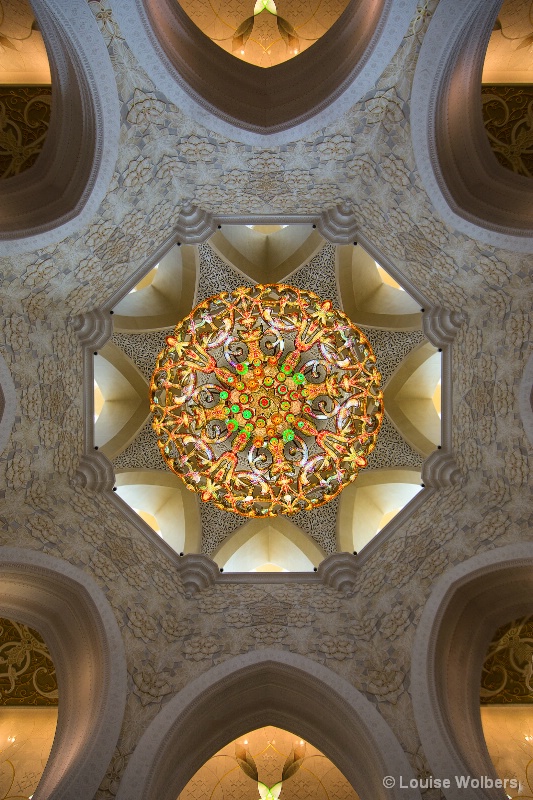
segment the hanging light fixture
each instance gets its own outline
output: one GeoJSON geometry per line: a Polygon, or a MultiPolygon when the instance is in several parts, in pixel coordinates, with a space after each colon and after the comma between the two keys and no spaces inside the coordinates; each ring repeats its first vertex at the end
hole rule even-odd
{"type": "Polygon", "coordinates": [[[230,293],[224,292],[199,304],[175,329],[157,359],[150,387],[151,412],[160,450],[168,467],[183,479],[188,488],[220,508],[250,517],[292,514],[326,504],[356,477],[374,447],[383,416],[383,396],[375,357],[367,338],[344,314],[314,294],[281,283],[240,288],[230,293]]]}

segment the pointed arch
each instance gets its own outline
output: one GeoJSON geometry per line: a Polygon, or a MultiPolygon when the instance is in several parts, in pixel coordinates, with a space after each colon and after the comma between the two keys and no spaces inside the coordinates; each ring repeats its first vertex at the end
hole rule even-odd
{"type": "Polygon", "coordinates": [[[520,252],[531,252],[533,237],[533,217],[530,179],[514,174],[499,163],[491,149],[483,124],[481,98],[482,70],[488,43],[502,0],[442,0],[432,17],[419,54],[413,83],[411,113],[413,148],[418,170],[430,199],[437,211],[448,225],[473,238],[498,247],[520,252]]]}
{"type": "Polygon", "coordinates": [[[59,691],[59,716],[53,747],[38,787],[38,796],[60,800],[91,800],[105,773],[118,739],[126,702],[126,662],[121,635],[112,610],[103,593],[90,577],[66,562],[43,553],[16,547],[0,547],[0,613],[34,628],[42,635],[48,647],[56,669],[59,691]]]}
{"type": "Polygon", "coordinates": [[[197,553],[201,551],[201,520],[196,495],[187,490],[183,481],[170,470],[165,471],[136,468],[138,469],[117,470],[115,483],[117,488],[117,493],[133,510],[149,513],[156,521],[161,538],[165,541],[178,553],[197,553]]]}
{"type": "Polygon", "coordinates": [[[148,395],[148,384],[141,372],[125,353],[112,342],[107,342],[98,352],[94,362],[94,379],[103,397],[103,406],[94,426],[94,439],[96,444],[109,459],[113,459],[128,446],[146,422],[150,414],[148,395]]]}
{"type": "Polygon", "coordinates": [[[294,572],[302,572],[311,571],[320,564],[327,554],[315,540],[284,516],[280,515],[274,518],[251,519],[237,529],[220,544],[213,555],[214,560],[226,571],[245,572],[255,570],[265,564],[274,564],[287,571],[294,572]]]}
{"type": "MultiPolygon", "coordinates": [[[[531,612],[533,589],[533,543],[522,543],[497,548],[473,557],[447,571],[437,583],[426,604],[415,636],[412,659],[412,694],[415,717],[423,748],[434,775],[451,780],[451,786],[446,791],[447,800],[461,800],[465,789],[458,788],[454,776],[463,775],[497,777],[485,743],[481,722],[479,695],[483,661],[495,630],[503,624],[531,612]]],[[[487,800],[486,790],[469,787],[469,797],[473,800],[487,800]]]]}
{"type": "Polygon", "coordinates": [[[168,702],[145,731],[129,761],[116,800],[173,800],[205,761],[231,740],[248,731],[264,725],[274,725],[299,734],[329,757],[361,795],[376,800],[421,800],[417,789],[384,788],[382,779],[387,775],[402,775],[408,781],[414,774],[399,743],[385,720],[365,697],[343,678],[326,667],[298,654],[266,648],[230,659],[199,676],[168,702]]]}
{"type": "Polygon", "coordinates": [[[97,210],[109,186],[117,158],[120,114],[116,81],[108,52],[94,16],[86,0],[41,0],[35,7],[35,14],[47,48],[52,76],[52,105],[50,125],[43,149],[35,164],[24,172],[3,181],[0,203],[0,238],[4,255],[26,252],[52,244],[73,233],[87,223],[97,210]]]}
{"type": "Polygon", "coordinates": [[[223,50],[200,31],[180,6],[169,0],[115,0],[114,12],[138,61],[158,87],[174,103],[197,122],[226,136],[253,144],[270,144],[274,135],[278,145],[313,133],[341,115],[369,91],[398,48],[416,9],[416,0],[351,0],[340,18],[312,47],[293,59],[269,69],[263,69],[239,60],[223,50]]]}

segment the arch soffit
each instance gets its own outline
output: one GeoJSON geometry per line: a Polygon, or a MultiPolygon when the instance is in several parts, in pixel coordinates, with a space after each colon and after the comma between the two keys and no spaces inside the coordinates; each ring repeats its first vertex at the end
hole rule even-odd
{"type": "Polygon", "coordinates": [[[52,112],[49,130],[41,155],[32,168],[3,182],[2,199],[0,205],[0,237],[4,254],[9,255],[30,251],[50,245],[74,233],[86,224],[96,211],[105,195],[113,173],[118,153],[119,123],[119,106],[116,82],[108,52],[94,16],[85,0],[44,0],[36,6],[36,15],[46,43],[52,76],[52,112]]]}
{"type": "Polygon", "coordinates": [[[3,614],[36,628],[47,643],[57,672],[60,695],[58,723],[52,750],[39,785],[37,796],[65,800],[75,797],[81,800],[91,800],[104,775],[118,739],[126,702],[126,661],[120,632],[111,608],[102,592],[92,579],[68,563],[43,553],[16,547],[0,547],[0,607],[3,614]]]}
{"type": "MultiPolygon", "coordinates": [[[[108,458],[112,459],[126,448],[144,425],[150,416],[148,397],[148,385],[142,373],[123,351],[111,342],[107,342],[97,354],[94,369],[94,376],[101,388],[104,398],[104,404],[95,426],[95,436],[102,451],[108,458]],[[129,402],[121,402],[122,397],[109,401],[106,388],[107,382],[105,378],[110,369],[118,373],[127,387],[129,402]]],[[[109,381],[111,393],[113,388],[112,373],[109,381]]]]}
{"type": "Polygon", "coordinates": [[[216,45],[200,31],[177,4],[150,0],[117,0],[114,9],[118,21],[136,58],[157,86],[175,104],[199,123],[230,138],[256,145],[266,145],[281,144],[311,133],[335,120],[369,91],[398,48],[416,9],[416,0],[381,0],[377,6],[364,0],[352,0],[339,20],[309,51],[281,65],[265,70],[234,58],[216,45]],[[272,97],[282,98],[277,110],[272,108],[272,97]],[[163,31],[160,42],[156,31],[157,26],[163,31]],[[196,68],[201,62],[202,70],[196,68]]]}
{"type": "MultiPolygon", "coordinates": [[[[115,483],[117,487],[154,487],[166,490],[171,489],[178,493],[183,507],[184,530],[183,535],[183,544],[178,552],[197,553],[201,551],[201,522],[198,503],[195,495],[186,489],[184,482],[175,474],[169,470],[165,472],[164,471],[139,468],[141,469],[117,470],[115,483]]],[[[157,509],[142,509],[150,511],[157,518],[157,509]]]]}
{"type": "Polygon", "coordinates": [[[270,237],[263,237],[262,247],[253,252],[252,248],[247,248],[247,238],[253,246],[254,233],[250,231],[248,237],[243,230],[243,226],[224,226],[209,239],[210,246],[223,258],[235,268],[257,283],[269,283],[282,282],[294,272],[313,257],[327,243],[320,233],[308,225],[291,225],[270,237]],[[236,227],[241,240],[239,243],[235,231],[227,230],[232,227],[236,227]],[[284,255],[279,257],[280,252],[284,255]]]}
{"type": "Polygon", "coordinates": [[[320,545],[306,533],[287,518],[280,515],[276,518],[252,519],[237,529],[221,543],[212,556],[217,563],[223,566],[235,555],[240,548],[255,537],[271,527],[299,549],[303,554],[314,566],[318,566],[326,557],[326,553],[320,545]]]}
{"type": "Polygon", "coordinates": [[[474,0],[466,4],[460,0],[442,0],[436,10],[424,39],[418,60],[413,85],[411,112],[413,145],[416,162],[427,192],[437,211],[446,223],[472,238],[513,251],[530,252],[533,245],[533,217],[529,179],[512,173],[500,165],[492,152],[483,126],[480,95],[482,69],[489,37],[502,0],[474,0]]]}
{"type": "MultiPolygon", "coordinates": [[[[338,548],[340,552],[352,552],[354,548],[354,535],[353,528],[357,511],[358,489],[383,486],[388,487],[392,484],[420,486],[421,478],[420,469],[412,468],[379,468],[381,469],[362,470],[358,475],[356,480],[342,491],[340,496],[337,526],[337,536],[338,548]]],[[[385,530],[385,526],[380,530],[385,530]]],[[[394,522],[395,518],[389,524],[394,522]]]]}
{"type": "MultiPolygon", "coordinates": [[[[531,445],[533,445],[533,352],[526,363],[518,392],[519,394],[519,406],[521,419],[528,439],[531,445]]],[[[1,440],[0,438],[0,453],[1,451],[1,440]]]]}
{"type": "Polygon", "coordinates": [[[8,443],[15,419],[17,407],[17,400],[15,387],[7,364],[0,352],[0,455],[4,450],[8,443]]]}
{"type": "Polygon", "coordinates": [[[335,763],[357,790],[357,784],[364,784],[366,793],[377,800],[388,798],[420,799],[419,791],[411,789],[384,789],[382,781],[384,774],[413,775],[402,748],[386,722],[368,700],[341,676],[301,655],[273,649],[263,649],[233,658],[211,669],[193,681],[169,701],[148,727],[129,760],[116,800],[172,800],[206,760],[233,738],[267,723],[291,730],[308,739],[335,763]]]}
{"type": "MultiPolygon", "coordinates": [[[[411,446],[425,457],[429,456],[439,444],[442,437],[441,424],[426,386],[420,381],[421,398],[425,403],[425,407],[418,407],[416,412],[419,416],[419,421],[415,424],[414,418],[405,413],[405,402],[411,398],[402,397],[402,391],[416,372],[438,354],[437,349],[428,341],[423,341],[411,351],[397,368],[384,387],[384,393],[386,412],[389,418],[405,439],[411,446]],[[424,424],[420,424],[422,415],[424,424]],[[431,430],[433,436],[429,436],[431,430]]],[[[442,362],[438,365],[442,381],[442,362]]]]}
{"type": "MultiPolygon", "coordinates": [[[[491,638],[498,627],[508,621],[531,611],[531,598],[533,591],[533,544],[523,543],[501,547],[473,557],[447,571],[437,583],[425,606],[415,637],[412,660],[412,692],[415,717],[424,750],[434,775],[451,780],[451,787],[444,792],[448,800],[459,800],[465,792],[456,786],[454,775],[464,775],[497,777],[485,743],[479,707],[479,694],[482,666],[491,638]]],[[[497,790],[468,788],[473,800],[486,800],[488,796],[498,798],[504,796],[497,790]]]]}

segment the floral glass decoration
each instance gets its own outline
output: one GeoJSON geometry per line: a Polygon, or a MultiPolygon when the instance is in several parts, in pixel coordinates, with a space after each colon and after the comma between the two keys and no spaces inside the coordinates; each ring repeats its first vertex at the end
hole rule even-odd
{"type": "Polygon", "coordinates": [[[290,514],[320,506],[338,495],[344,486],[354,480],[374,447],[383,416],[383,396],[375,357],[366,336],[342,313],[313,293],[277,283],[237,289],[222,293],[199,304],[175,329],[157,360],[150,387],[151,410],[160,451],[169,468],[182,478],[189,489],[197,491],[203,500],[215,503],[220,508],[250,517],[290,514]]]}

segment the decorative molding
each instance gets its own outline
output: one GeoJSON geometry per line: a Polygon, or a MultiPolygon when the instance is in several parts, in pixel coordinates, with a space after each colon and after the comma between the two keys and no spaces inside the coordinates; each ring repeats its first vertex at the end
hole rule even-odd
{"type": "Polygon", "coordinates": [[[333,208],[327,209],[321,214],[317,221],[317,228],[320,234],[332,244],[338,245],[357,244],[357,221],[350,201],[344,201],[333,208]]]}
{"type": "Polygon", "coordinates": [[[8,366],[0,352],[0,456],[7,446],[16,417],[18,406],[18,402],[15,387],[8,366]]]}
{"type": "Polygon", "coordinates": [[[100,493],[112,490],[115,480],[115,472],[112,464],[104,454],[100,451],[94,451],[82,456],[73,480],[74,486],[81,486],[89,490],[100,493]]]}
{"type": "Polygon", "coordinates": [[[46,642],[56,669],[59,689],[59,715],[53,747],[39,784],[37,796],[57,800],[92,800],[105,773],[119,737],[126,701],[126,660],[120,631],[112,609],[101,590],[90,577],[67,562],[34,550],[11,547],[0,547],[0,613],[36,629],[46,642]],[[79,691],[81,679],[84,691],[79,691]]]}
{"type": "Polygon", "coordinates": [[[442,489],[461,485],[462,481],[462,474],[453,457],[450,453],[443,450],[434,450],[424,462],[422,468],[422,481],[426,487],[437,489],[442,489]]]}
{"type": "Polygon", "coordinates": [[[200,124],[233,140],[259,145],[283,144],[310,134],[336,120],[370,90],[398,48],[416,10],[416,0],[380,0],[378,4],[362,0],[352,0],[338,20],[311,49],[271,70],[263,70],[233,57],[208,39],[178,5],[169,1],[117,0],[113,7],[119,24],[136,58],[158,88],[179,108],[200,124]],[[202,70],[197,70],[194,65],[202,63],[202,70]]]}
{"type": "MultiPolygon", "coordinates": [[[[411,672],[413,707],[420,738],[433,775],[450,779],[450,787],[446,792],[446,800],[461,800],[465,792],[457,786],[454,776],[463,775],[497,777],[485,743],[479,709],[482,666],[495,631],[499,626],[531,611],[531,594],[533,590],[533,543],[521,543],[493,549],[470,558],[445,572],[437,582],[426,604],[416,632],[413,648],[411,672]]],[[[468,796],[474,800],[485,800],[502,796],[499,791],[471,787],[468,796]]]]}
{"type": "Polygon", "coordinates": [[[218,565],[210,558],[206,555],[200,554],[187,554],[180,558],[178,564],[180,576],[186,593],[186,597],[192,597],[199,592],[214,586],[220,574],[218,565]]]}
{"type": "Polygon", "coordinates": [[[166,703],[147,728],[129,760],[117,794],[117,800],[174,800],[189,780],[213,753],[245,731],[252,730],[267,724],[296,732],[328,756],[361,796],[370,796],[376,800],[420,800],[420,792],[408,785],[414,773],[401,747],[384,718],[369,701],[344,678],[321,664],[295,653],[267,648],[234,657],[200,675],[166,703]],[[407,787],[388,788],[383,785],[383,775],[402,776],[407,787]],[[354,749],[354,741],[362,744],[354,749]]]}
{"type": "Polygon", "coordinates": [[[324,584],[338,591],[348,594],[352,594],[357,586],[358,574],[360,570],[359,564],[354,555],[346,552],[342,553],[335,553],[324,559],[318,568],[318,576],[324,584]]]}
{"type": "Polygon", "coordinates": [[[82,345],[86,348],[97,350],[104,346],[111,337],[113,332],[113,321],[109,311],[102,307],[100,307],[76,316],[72,318],[72,323],[75,331],[82,345]]]}
{"type": "Polygon", "coordinates": [[[217,229],[217,225],[212,214],[198,207],[191,203],[187,203],[182,206],[175,228],[177,236],[177,242],[190,245],[204,243],[217,229]]]}
{"type": "Polygon", "coordinates": [[[108,52],[89,5],[83,0],[44,0],[35,7],[37,22],[46,44],[52,76],[52,109],[49,130],[39,159],[30,169],[11,178],[3,187],[0,209],[0,238],[4,255],[12,255],[51,245],[76,232],[94,216],[109,186],[117,158],[120,118],[116,80],[108,52]]]}
{"type": "Polygon", "coordinates": [[[413,84],[411,112],[412,137],[415,158],[422,182],[434,206],[447,225],[473,238],[497,247],[519,252],[531,252],[533,244],[533,214],[530,183],[524,176],[514,174],[498,163],[490,146],[483,122],[480,98],[482,69],[489,37],[501,5],[501,0],[473,0],[467,4],[460,0],[442,0],[432,17],[419,54],[413,84]]]}
{"type": "MultiPolygon", "coordinates": [[[[518,390],[518,396],[520,415],[526,435],[531,445],[533,446],[533,352],[527,361],[518,390]]],[[[0,439],[0,453],[2,448],[1,445],[1,436],[0,439]]]]}
{"type": "Polygon", "coordinates": [[[458,330],[464,319],[462,313],[444,308],[440,306],[432,306],[425,311],[422,317],[423,331],[428,340],[437,348],[442,348],[452,343],[458,330]]]}

